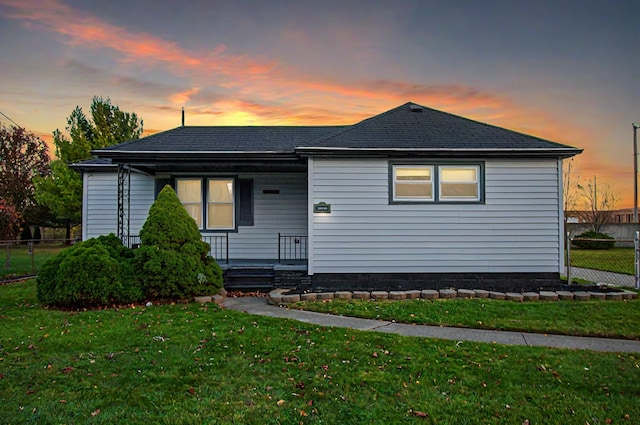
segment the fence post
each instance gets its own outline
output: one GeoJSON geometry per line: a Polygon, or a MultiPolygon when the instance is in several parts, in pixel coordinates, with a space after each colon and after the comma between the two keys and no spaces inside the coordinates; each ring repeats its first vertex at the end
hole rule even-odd
{"type": "Polygon", "coordinates": [[[568,285],[572,285],[571,261],[571,241],[570,234],[568,231],[566,234],[566,244],[567,260],[566,258],[567,265],[566,263],[567,271],[567,281],[568,285]]]}
{"type": "Polygon", "coordinates": [[[7,242],[6,247],[6,253],[5,268],[7,268],[7,269],[11,267],[10,261],[11,253],[11,246],[9,242],[7,242]]]}
{"type": "Polygon", "coordinates": [[[28,253],[30,254],[31,260],[31,273],[34,274],[35,272],[34,250],[34,246],[32,241],[29,241],[28,244],[28,253]]]}
{"type": "Polygon", "coordinates": [[[635,253],[635,288],[640,290],[640,231],[636,231],[634,239],[635,253]]]}

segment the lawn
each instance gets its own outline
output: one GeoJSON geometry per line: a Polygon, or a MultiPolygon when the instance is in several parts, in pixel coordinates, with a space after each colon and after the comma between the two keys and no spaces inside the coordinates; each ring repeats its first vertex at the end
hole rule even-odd
{"type": "Polygon", "coordinates": [[[607,250],[594,250],[571,248],[571,265],[575,267],[579,267],[613,272],[625,274],[634,275],[635,261],[635,248],[615,248],[607,250]]]}
{"type": "Polygon", "coordinates": [[[28,245],[12,245],[9,250],[6,246],[0,246],[0,277],[11,276],[20,276],[29,275],[38,271],[40,267],[45,261],[58,253],[66,247],[59,242],[52,244],[41,244],[33,245],[32,254],[28,253],[28,245]],[[6,267],[7,263],[7,257],[9,260],[9,267],[6,267]]]}
{"type": "Polygon", "coordinates": [[[301,309],[333,314],[417,324],[531,332],[582,336],[607,337],[629,339],[640,339],[640,300],[612,301],[565,301],[517,303],[490,299],[452,299],[428,300],[418,299],[401,301],[338,300],[295,303],[292,307],[301,309]]]}
{"type": "Polygon", "coordinates": [[[557,424],[636,423],[640,421],[639,389],[640,361],[635,355],[455,342],[322,327],[286,320],[255,316],[200,304],[151,306],[76,312],[43,310],[36,300],[34,281],[0,287],[0,398],[4,423],[181,424],[285,424],[296,423],[361,424],[380,423],[471,424],[557,424]]]}

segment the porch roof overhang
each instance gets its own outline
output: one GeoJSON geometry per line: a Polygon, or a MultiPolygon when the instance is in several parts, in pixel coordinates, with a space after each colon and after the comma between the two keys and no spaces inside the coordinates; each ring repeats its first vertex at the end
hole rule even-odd
{"type": "Polygon", "coordinates": [[[254,172],[307,172],[307,160],[292,152],[274,151],[222,151],[137,151],[97,150],[92,152],[102,158],[110,160],[112,164],[126,164],[151,174],[171,172],[238,172],[250,170],[254,172]]]}

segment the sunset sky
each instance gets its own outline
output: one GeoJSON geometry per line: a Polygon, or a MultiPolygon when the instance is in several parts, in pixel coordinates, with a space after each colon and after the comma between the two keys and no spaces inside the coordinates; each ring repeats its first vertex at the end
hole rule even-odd
{"type": "MultiPolygon", "coordinates": [[[[93,95],[108,97],[123,110],[136,112],[144,121],[145,135],[180,126],[180,108],[186,108],[186,125],[313,125],[354,123],[409,101],[585,149],[572,163],[579,176],[609,183],[621,199],[619,207],[633,206],[633,122],[640,122],[640,0],[432,1],[426,0],[360,1],[276,1],[141,0],[137,1],[33,0],[0,0],[0,112],[36,134],[49,137],[56,128],[65,129],[66,118],[77,104],[88,112],[93,95]]],[[[2,115],[0,122],[11,124],[2,115]]]]}

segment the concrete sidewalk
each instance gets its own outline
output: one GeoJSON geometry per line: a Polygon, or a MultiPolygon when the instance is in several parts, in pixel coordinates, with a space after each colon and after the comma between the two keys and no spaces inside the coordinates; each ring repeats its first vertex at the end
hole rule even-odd
{"type": "Polygon", "coordinates": [[[251,297],[239,297],[237,298],[225,298],[223,305],[227,308],[251,314],[290,319],[312,324],[386,333],[393,333],[406,336],[436,338],[449,340],[494,343],[509,345],[518,345],[590,350],[608,352],[617,352],[640,353],[640,341],[635,341],[603,338],[577,337],[517,332],[499,331],[433,326],[402,324],[386,321],[356,318],[290,309],[267,304],[267,298],[251,297]]]}

